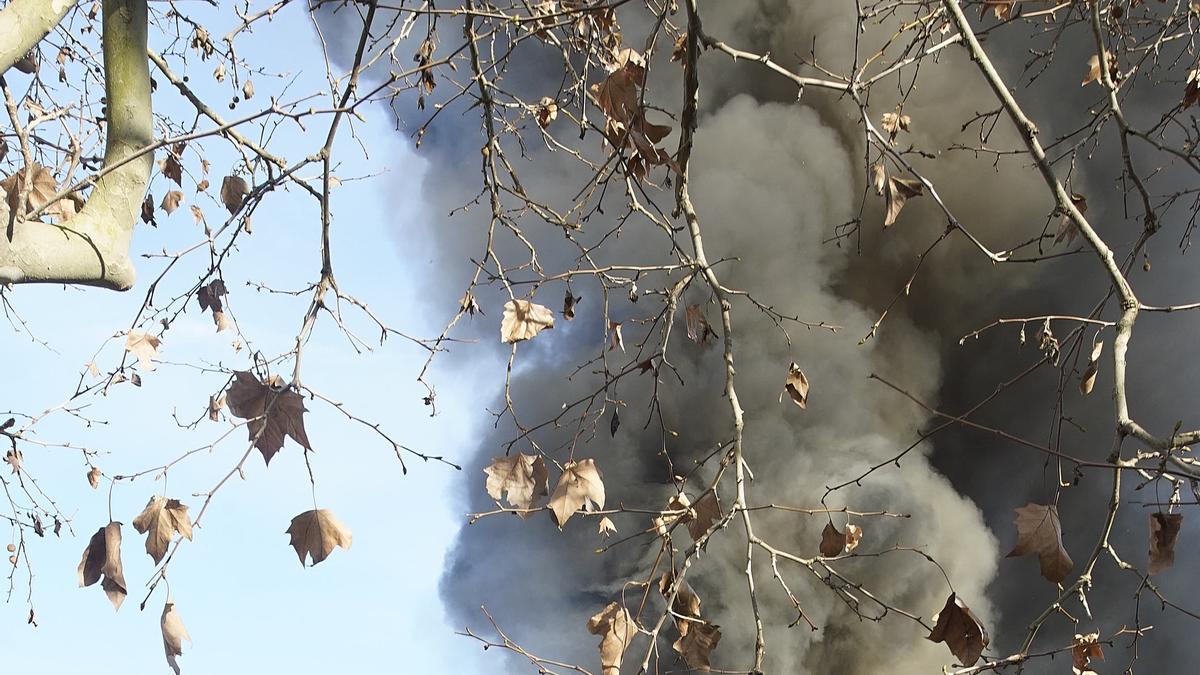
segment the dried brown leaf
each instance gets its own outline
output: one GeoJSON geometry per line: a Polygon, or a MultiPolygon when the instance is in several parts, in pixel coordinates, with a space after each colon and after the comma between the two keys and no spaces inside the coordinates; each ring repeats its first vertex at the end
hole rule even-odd
{"type": "Polygon", "coordinates": [[[93,535],[84,551],[77,572],[80,587],[90,586],[103,579],[101,586],[115,609],[119,609],[127,594],[127,589],[123,574],[120,554],[121,534],[121,523],[115,521],[100,529],[93,535]]]}
{"type": "Polygon", "coordinates": [[[809,381],[804,373],[795,362],[791,362],[785,384],[785,391],[794,403],[802,409],[806,408],[807,399],[809,390],[809,381]]]}
{"type": "Polygon", "coordinates": [[[156,369],[152,359],[158,358],[158,351],[161,341],[158,337],[147,333],[135,331],[128,331],[124,350],[136,357],[140,369],[144,371],[151,371],[156,369]]]}
{"type": "Polygon", "coordinates": [[[136,531],[147,535],[145,548],[156,564],[160,563],[176,532],[190,541],[192,537],[192,526],[187,506],[176,499],[168,499],[163,496],[153,495],[144,509],[132,522],[136,531]]]}
{"type": "Polygon", "coordinates": [[[244,199],[250,192],[250,188],[245,179],[238,176],[225,176],[222,182],[220,193],[220,199],[231,215],[236,213],[242,207],[244,199]]]}
{"type": "Polygon", "coordinates": [[[93,489],[97,489],[99,484],[99,480],[102,474],[99,468],[93,466],[86,475],[88,482],[93,489]]]}
{"type": "Polygon", "coordinates": [[[1155,512],[1150,515],[1149,522],[1150,541],[1149,550],[1149,574],[1156,574],[1173,566],[1175,554],[1175,546],[1182,523],[1183,517],[1180,513],[1163,513],[1155,512]]]}
{"type": "MultiPolygon", "coordinates": [[[[497,457],[484,471],[487,475],[485,486],[489,495],[498,502],[503,496],[513,508],[525,510],[532,508],[537,497],[548,495],[548,473],[542,456],[519,453],[506,457],[497,457]]],[[[529,514],[521,511],[520,516],[525,519],[529,514]]]]}
{"type": "Polygon", "coordinates": [[[942,609],[936,616],[935,625],[927,639],[935,643],[944,642],[961,664],[968,667],[972,666],[976,663],[989,642],[988,634],[971,610],[951,593],[942,609]]]}
{"type": "Polygon", "coordinates": [[[12,474],[16,474],[20,472],[23,458],[23,453],[18,449],[14,448],[7,451],[4,459],[5,463],[10,465],[12,474]]]}
{"type": "Polygon", "coordinates": [[[576,462],[567,462],[563,467],[563,472],[550,499],[549,504],[553,518],[560,529],[581,507],[590,512],[594,508],[603,508],[605,501],[605,489],[594,459],[589,458],[576,462]]]}
{"type": "Polygon", "coordinates": [[[1062,543],[1062,532],[1056,506],[1029,503],[1025,506],[1015,509],[1016,515],[1015,521],[1018,532],[1018,543],[1008,555],[1010,557],[1034,553],[1038,555],[1041,573],[1043,577],[1057,584],[1065,579],[1073,566],[1073,562],[1062,543]]]}
{"type": "Polygon", "coordinates": [[[637,632],[636,624],[627,609],[613,601],[601,611],[590,618],[587,623],[587,628],[590,634],[601,636],[599,650],[603,675],[619,675],[624,653],[637,632]]]}
{"type": "Polygon", "coordinates": [[[175,155],[169,153],[160,164],[160,169],[164,176],[173,181],[182,188],[182,167],[175,155]]]}
{"type": "Polygon", "coordinates": [[[271,384],[262,382],[253,373],[237,371],[227,394],[227,403],[232,414],[240,419],[246,419],[249,438],[261,452],[267,465],[284,443],[285,437],[289,436],[304,448],[312,450],[304,428],[303,415],[305,411],[302,396],[289,387],[275,386],[274,378],[271,384]]]}
{"type": "Polygon", "coordinates": [[[688,622],[691,628],[672,644],[673,649],[680,654],[689,668],[699,671],[710,671],[710,654],[717,646],[721,637],[720,627],[709,622],[688,622]]]}
{"type": "Polygon", "coordinates": [[[180,205],[184,199],[184,193],[180,191],[174,190],[165,194],[159,207],[169,215],[173,213],[180,205]]]}
{"type": "Polygon", "coordinates": [[[1086,635],[1076,634],[1072,646],[1072,658],[1074,671],[1083,675],[1091,673],[1090,664],[1092,660],[1104,660],[1103,650],[1099,642],[1099,633],[1091,633],[1086,635]]]}
{"type": "Polygon", "coordinates": [[[182,655],[182,640],[192,641],[172,600],[169,597],[164,606],[160,622],[165,654],[168,663],[176,675],[180,675],[180,668],[176,657],[182,655]]]}
{"type": "Polygon", "coordinates": [[[605,537],[607,537],[618,531],[614,523],[606,516],[600,519],[598,527],[598,533],[605,537]]]}
{"type": "Polygon", "coordinates": [[[832,522],[827,522],[823,530],[819,550],[822,556],[829,557],[834,557],[842,554],[846,548],[847,538],[845,534],[841,532],[834,526],[832,522]]]}
{"type": "Polygon", "coordinates": [[[685,315],[688,338],[703,346],[707,344],[710,338],[716,339],[717,333],[712,329],[700,305],[694,303],[686,308],[685,315]]]}
{"type": "Polygon", "coordinates": [[[884,191],[886,210],[884,227],[888,227],[895,223],[907,200],[923,194],[923,184],[917,180],[894,176],[889,176],[884,191]]]}
{"type": "Polygon", "coordinates": [[[523,299],[512,299],[505,303],[500,330],[501,341],[505,343],[512,343],[533,338],[544,329],[552,329],[554,324],[553,312],[548,308],[523,299]]]}
{"type": "Polygon", "coordinates": [[[301,563],[305,564],[306,556],[311,556],[312,566],[320,563],[328,557],[336,545],[348,550],[352,543],[352,534],[336,517],[332,512],[326,509],[317,509],[304,512],[293,518],[290,526],[286,532],[291,537],[290,544],[296,551],[301,563]]]}

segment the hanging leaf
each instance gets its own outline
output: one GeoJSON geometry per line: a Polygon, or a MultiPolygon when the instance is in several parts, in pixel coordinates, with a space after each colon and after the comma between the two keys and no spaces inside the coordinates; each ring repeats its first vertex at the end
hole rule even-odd
{"type": "Polygon", "coordinates": [[[554,324],[553,312],[549,308],[521,299],[512,299],[505,303],[500,330],[501,339],[502,343],[513,343],[533,338],[544,329],[552,329],[554,324]]]}
{"type": "Polygon", "coordinates": [[[231,215],[236,214],[243,204],[244,199],[250,192],[249,186],[245,180],[238,176],[227,176],[223,178],[220,194],[220,199],[231,215]]]}
{"type": "Polygon", "coordinates": [[[304,428],[303,415],[306,411],[302,396],[289,387],[285,387],[276,377],[269,384],[261,381],[251,372],[237,371],[227,394],[227,402],[230,412],[236,417],[247,420],[248,437],[261,452],[267,465],[283,445],[285,437],[289,437],[308,450],[312,449],[304,428]]]}
{"type": "Polygon", "coordinates": [[[1085,635],[1075,634],[1072,649],[1072,657],[1074,672],[1080,675],[1095,675],[1090,666],[1091,660],[1104,660],[1103,650],[1099,642],[1099,633],[1091,633],[1085,635]]]}
{"type": "Polygon", "coordinates": [[[126,584],[123,575],[120,553],[121,537],[121,523],[115,521],[100,529],[93,535],[84,551],[77,572],[80,587],[90,586],[103,579],[101,586],[115,609],[119,610],[127,594],[126,584]]]}
{"type": "Polygon", "coordinates": [[[192,526],[187,507],[178,500],[156,495],[151,497],[145,509],[134,519],[132,524],[137,532],[147,534],[145,548],[156,564],[160,563],[166,552],[168,546],[176,532],[189,540],[192,538],[192,526]]]}
{"type": "Polygon", "coordinates": [[[169,215],[173,213],[180,206],[184,199],[184,193],[180,191],[174,190],[165,194],[159,207],[169,215]]]}
{"type": "Polygon", "coordinates": [[[620,675],[620,669],[624,653],[638,630],[631,615],[624,607],[613,601],[601,611],[590,618],[587,623],[587,628],[590,634],[601,636],[599,650],[603,675],[620,675]]]}
{"type": "Polygon", "coordinates": [[[941,611],[934,617],[935,625],[927,639],[936,643],[943,642],[963,666],[972,667],[978,660],[989,642],[987,633],[971,610],[951,593],[941,611]]]}
{"type": "Polygon", "coordinates": [[[1018,532],[1018,543],[1007,557],[1018,556],[1033,553],[1038,556],[1042,576],[1055,583],[1062,583],[1072,568],[1074,563],[1063,546],[1061,527],[1056,506],[1030,503],[1025,506],[1015,509],[1017,515],[1015,521],[1018,532]]]}
{"type": "Polygon", "coordinates": [[[153,359],[158,357],[158,351],[161,341],[159,337],[144,332],[128,331],[124,350],[136,357],[140,369],[144,371],[152,371],[156,368],[153,359]]]}
{"type": "Polygon", "coordinates": [[[717,334],[711,327],[699,304],[694,304],[687,307],[685,313],[687,332],[688,337],[695,342],[703,346],[707,344],[710,338],[716,338],[717,334]]]}
{"type": "Polygon", "coordinates": [[[307,555],[314,566],[327,558],[336,545],[349,550],[352,542],[352,534],[335,516],[332,512],[326,509],[318,509],[304,512],[293,518],[286,533],[290,535],[290,545],[295,549],[303,567],[307,555]]]}
{"type": "Polygon", "coordinates": [[[620,426],[620,419],[618,414],[618,410],[614,407],[612,415],[610,419],[610,436],[615,438],[615,436],[620,426]]]}
{"type": "Polygon", "coordinates": [[[1183,515],[1178,513],[1163,513],[1155,512],[1150,515],[1149,520],[1150,541],[1149,550],[1149,574],[1156,574],[1171,567],[1174,562],[1176,541],[1182,524],[1183,515]]]}
{"type": "Polygon", "coordinates": [[[549,502],[552,515],[560,530],[570,518],[581,508],[591,511],[595,508],[603,509],[605,501],[605,489],[598,469],[593,459],[588,458],[577,462],[567,462],[563,467],[563,471],[549,502]]]}
{"type": "MultiPolygon", "coordinates": [[[[548,494],[548,474],[543,458],[538,455],[515,454],[508,457],[497,457],[484,471],[487,475],[485,487],[489,495],[497,501],[504,497],[513,508],[525,510],[532,508],[537,497],[548,494]]],[[[526,518],[531,514],[520,511],[519,517],[526,518]]]]}
{"type": "Polygon", "coordinates": [[[182,642],[185,638],[188,642],[192,641],[172,600],[168,597],[164,607],[160,622],[166,659],[168,663],[176,675],[180,675],[181,670],[176,658],[182,654],[182,642]]]}
{"type": "Polygon", "coordinates": [[[1087,367],[1082,377],[1079,385],[1081,394],[1086,395],[1090,394],[1094,387],[1095,380],[1098,372],[1099,361],[1104,345],[1103,341],[1099,341],[1094,344],[1087,367]]]}
{"type": "Polygon", "coordinates": [[[805,409],[809,390],[809,381],[804,373],[795,362],[791,362],[785,384],[785,391],[794,403],[802,409],[805,409]]]}

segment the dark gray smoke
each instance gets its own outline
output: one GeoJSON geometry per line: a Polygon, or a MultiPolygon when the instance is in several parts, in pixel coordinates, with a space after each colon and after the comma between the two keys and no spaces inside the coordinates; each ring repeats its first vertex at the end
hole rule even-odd
{"type": "MultiPolygon", "coordinates": [[[[840,333],[792,328],[791,346],[765,315],[745,301],[735,305],[738,390],[745,410],[751,503],[818,507],[826,486],[844,482],[895,455],[931,425],[929,415],[868,375],[880,374],[921,399],[959,413],[1038,358],[1035,345],[1018,346],[1014,327],[959,346],[958,337],[998,316],[1088,311],[1105,282],[1085,256],[1048,265],[992,265],[957,234],[932,253],[907,295],[892,307],[876,338],[858,343],[908,278],[919,254],[942,233],[946,221],[927,196],[911,201],[899,223],[885,232],[873,193],[859,234],[833,245],[834,229],[855,217],[866,185],[858,110],[833,94],[809,90],[797,104],[795,89],[758,67],[709,52],[701,58],[703,115],[697,135],[693,190],[710,258],[737,258],[719,268],[726,286],[750,291],[782,314],[844,326],[840,333]],[[794,359],[813,382],[807,411],[778,400],[787,366],[794,359]]],[[[1012,508],[1053,498],[1058,474],[1042,455],[977,434],[955,430],[829,498],[827,506],[908,513],[913,518],[854,520],[866,530],[860,553],[917,545],[941,564],[957,592],[993,632],[994,653],[1004,655],[1020,643],[1024,627],[1055,593],[1029,560],[1000,560],[1012,543],[1012,508]]],[[[594,520],[573,519],[561,533],[542,513],[528,521],[494,516],[463,528],[442,580],[442,594],[455,623],[488,632],[479,605],[485,605],[510,636],[537,655],[596,667],[596,638],[585,633],[585,620],[646,573],[658,542],[639,538],[601,556],[594,520]]],[[[913,162],[935,182],[950,208],[986,245],[999,250],[1038,235],[1054,208],[1035,169],[1014,162],[950,149],[956,144],[979,145],[978,128],[962,124],[996,104],[962,49],[952,48],[922,66],[921,83],[903,105],[915,126],[902,142],[943,153],[913,162]]],[[[612,505],[659,509],[675,491],[669,476],[707,454],[730,434],[719,349],[695,346],[678,329],[668,349],[684,383],[664,372],[659,385],[664,423],[679,434],[663,441],[651,416],[652,374],[622,380],[608,398],[624,402],[616,438],[584,430],[573,456],[597,458],[612,505]]],[[[896,614],[865,623],[808,571],[781,562],[780,571],[820,630],[789,626],[796,617],[759,550],[755,570],[764,605],[770,673],[937,672],[952,659],[943,646],[925,642],[922,627],[896,614]]],[[[478,108],[449,110],[423,141],[429,168],[424,189],[432,219],[423,230],[445,270],[428,284],[437,307],[452,307],[482,252],[486,202],[444,219],[480,191],[478,108]]],[[[733,44],[768,53],[792,68],[814,46],[823,66],[848,71],[854,47],[854,4],[816,0],[701,3],[707,31],[733,44]]],[[[604,381],[580,365],[605,349],[604,295],[596,283],[576,280],[570,290],[583,297],[577,319],[520,346],[512,387],[520,420],[539,423],[604,381]]],[[[745,541],[737,523],[713,540],[690,579],[724,636],[713,657],[715,669],[746,669],[754,646],[743,573],[745,541]]],[[[890,604],[929,619],[951,590],[942,574],[918,554],[896,552],[846,562],[842,571],[890,604]]],[[[1135,413],[1159,430],[1186,416],[1186,402],[1155,383],[1181,381],[1162,352],[1182,349],[1178,336],[1147,317],[1133,354],[1135,413]]],[[[577,236],[585,245],[608,237],[595,262],[657,264],[672,259],[664,233],[635,218],[617,228],[624,197],[615,190],[577,236]]],[[[1035,82],[1029,104],[1050,131],[1083,120],[1096,92],[1078,88],[1090,36],[1078,31],[1046,76],[1035,82]]],[[[1046,443],[1056,376],[1047,369],[1004,394],[979,420],[1046,443]]],[[[565,209],[590,176],[573,158],[531,142],[518,168],[535,199],[565,209]]],[[[1080,563],[1095,539],[1108,479],[1100,471],[1085,474],[1061,501],[1067,545],[1080,563]]],[[[1066,397],[1087,434],[1064,429],[1063,451],[1101,460],[1112,440],[1104,371],[1091,398],[1066,397]]],[[[1072,177],[1113,242],[1126,245],[1138,232],[1111,191],[1113,176],[1096,172],[1072,177]]],[[[515,434],[508,418],[484,429],[477,451],[466,463],[465,511],[491,510],[481,471],[515,434]]],[[[550,51],[531,45],[515,56],[508,83],[532,99],[554,95],[561,79],[550,51]]],[[[814,556],[823,518],[763,513],[759,534],[781,549],[814,556]]],[[[1049,623],[1047,632],[1064,645],[1072,633],[1130,624],[1128,584],[1092,595],[1097,621],[1049,623]]],[[[549,274],[573,267],[578,248],[533,216],[517,219],[549,274]]],[[[637,303],[610,294],[607,311],[624,325],[627,346],[646,338],[635,323],[662,309],[652,294],[637,303]]],[[[676,110],[683,93],[676,64],[654,63],[649,98],[676,110]]],[[[1163,252],[1146,287],[1165,293],[1196,277],[1163,252]]],[[[494,345],[502,295],[480,292],[485,312],[465,330],[494,345]]],[[[1117,536],[1142,563],[1146,509],[1129,508],[1117,536]]],[[[535,434],[532,440],[562,461],[575,428],[535,434]]],[[[872,119],[894,108],[904,80],[872,90],[872,119]]],[[[1003,119],[986,141],[994,149],[1019,147],[1003,119]]],[[[615,516],[620,536],[649,527],[648,516],[615,516]]],[[[566,287],[551,283],[539,289],[536,300],[556,308],[566,287]]],[[[636,13],[620,14],[629,45],[640,45],[636,13]]],[[[1016,41],[1003,49],[1014,79],[1025,47],[1016,41]]],[[[871,54],[891,33],[875,28],[860,37],[871,54]]],[[[497,246],[503,260],[521,260],[521,245],[503,239],[497,246]]],[[[594,134],[580,145],[587,156],[601,161],[605,151],[594,134]]],[[[1144,608],[1144,621],[1173,636],[1166,618],[1144,608]]],[[[669,213],[673,191],[665,185],[649,195],[669,213]]],[[[1105,583],[1132,576],[1102,565],[1105,583]]],[[[636,642],[626,661],[639,661],[647,645],[636,642]]],[[[511,672],[529,672],[528,661],[509,659],[511,672]]],[[[710,300],[696,288],[681,305],[710,300]]],[[[473,374],[492,387],[503,373],[473,374]]],[[[690,483],[694,489],[713,476],[709,470],[690,483]]],[[[1183,301],[1181,292],[1149,302],[1183,301]]],[[[572,141],[574,130],[551,127],[572,141]]]]}

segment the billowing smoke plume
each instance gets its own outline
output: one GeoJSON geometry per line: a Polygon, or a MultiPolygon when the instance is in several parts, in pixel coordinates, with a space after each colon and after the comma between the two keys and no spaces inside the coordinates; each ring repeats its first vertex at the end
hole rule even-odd
{"type": "MultiPolygon", "coordinates": [[[[818,506],[826,487],[852,479],[899,453],[929,427],[930,415],[868,375],[879,374],[922,400],[959,412],[1037,358],[1032,345],[1019,352],[1012,331],[958,346],[959,336],[1004,313],[1083,310],[1097,295],[1071,296],[1100,279],[1083,259],[1050,278],[1032,266],[992,265],[958,234],[931,253],[906,296],[891,305],[923,251],[945,230],[945,219],[928,197],[911,201],[898,224],[884,232],[876,196],[869,194],[860,232],[831,244],[835,229],[856,217],[867,184],[859,111],[838,95],[808,90],[798,103],[794,87],[757,66],[708,52],[701,58],[702,112],[693,162],[693,192],[710,258],[731,259],[718,268],[727,287],[747,290],[780,314],[844,326],[840,332],[791,328],[791,345],[768,316],[745,300],[734,307],[738,391],[746,414],[746,455],[755,478],[749,488],[751,505],[818,506]],[[789,361],[799,362],[813,385],[807,411],[778,400],[789,361]],[[860,338],[889,306],[877,336],[860,345],[860,338]]],[[[860,553],[915,546],[940,564],[958,594],[994,632],[1000,650],[1016,647],[1031,607],[1043,607],[1055,591],[1021,561],[1005,562],[1006,577],[989,592],[1003,550],[989,528],[1008,533],[1012,507],[1052,497],[1058,474],[1038,454],[962,432],[937,437],[938,469],[931,465],[929,443],[828,499],[828,506],[911,514],[911,518],[855,519],[866,531],[860,553]],[[971,498],[959,493],[939,469],[950,473],[971,498]]],[[[622,593],[634,599],[659,545],[651,538],[635,539],[599,556],[594,520],[573,519],[561,533],[540,513],[530,521],[491,516],[463,528],[441,582],[453,622],[487,633],[483,604],[510,637],[541,657],[596,665],[596,639],[585,632],[586,619],[622,593]]],[[[603,472],[610,505],[659,509],[676,490],[670,481],[731,436],[719,348],[688,342],[680,327],[667,352],[683,382],[663,368],[658,388],[662,419],[678,435],[665,438],[656,430],[653,373],[624,379],[606,396],[624,421],[614,438],[571,426],[540,431],[513,449],[528,452],[532,442],[558,459],[594,457],[603,472]]],[[[980,146],[979,126],[962,124],[996,107],[974,66],[957,47],[922,65],[921,83],[904,101],[914,146],[946,150],[938,157],[912,159],[932,179],[956,216],[984,243],[998,249],[1038,235],[1054,208],[1035,170],[985,154],[949,151],[957,144],[980,146]]],[[[819,630],[808,631],[775,581],[769,559],[759,549],[754,566],[767,629],[768,673],[938,672],[952,657],[914,622],[891,612],[879,622],[862,621],[826,582],[780,559],[779,570],[819,630]]],[[[624,327],[627,346],[644,339],[637,322],[661,310],[661,299],[644,288],[640,302],[602,292],[595,282],[577,277],[570,290],[583,297],[576,319],[519,347],[511,394],[522,422],[541,422],[604,382],[581,365],[605,352],[603,308],[624,327]]],[[[429,284],[439,307],[452,306],[482,253],[486,200],[449,219],[440,217],[472,200],[480,191],[478,109],[441,120],[425,137],[426,197],[435,219],[425,230],[447,272],[429,284]]],[[[819,0],[700,3],[708,33],[794,65],[814,47],[820,64],[844,73],[854,59],[854,4],[819,0]]],[[[689,578],[724,636],[713,657],[716,669],[746,669],[752,660],[753,632],[746,590],[744,537],[737,522],[713,540],[689,578]]],[[[847,561],[840,569],[884,602],[928,619],[952,591],[941,572],[918,553],[899,551],[847,561]]],[[[616,190],[576,236],[584,245],[608,238],[595,263],[658,264],[673,259],[666,236],[635,216],[618,227],[624,197],[616,190]]],[[[530,142],[518,169],[533,198],[565,210],[591,176],[574,158],[530,142]]],[[[1046,434],[1054,375],[1048,370],[985,411],[981,419],[1018,433],[1046,434]]],[[[1105,478],[1090,473],[1062,503],[1069,547],[1081,557],[1093,541],[1105,478]]],[[[778,548],[814,556],[824,517],[758,512],[759,534],[778,548]]],[[[516,434],[506,417],[496,429],[488,425],[466,467],[466,511],[490,511],[482,470],[516,434]]],[[[549,274],[573,267],[579,248],[533,216],[517,219],[549,274]]],[[[518,54],[507,83],[534,99],[554,93],[562,78],[532,50],[525,63],[518,54]]],[[[673,110],[683,95],[677,67],[661,57],[652,69],[648,97],[673,110]]],[[[1096,425],[1077,455],[1100,459],[1108,451],[1107,400],[1100,395],[1078,414],[1096,425]]],[[[893,108],[912,73],[904,70],[891,87],[876,86],[869,103],[873,120],[893,108]]],[[[494,344],[502,296],[479,296],[486,313],[466,329],[494,344]]],[[[985,140],[990,149],[1019,147],[1003,119],[985,140]]],[[[649,515],[615,516],[620,536],[647,528],[649,515]]],[[[1038,87],[1078,86],[1077,67],[1038,82],[1038,87]]],[[[537,301],[555,307],[566,287],[551,283],[539,288],[537,301]]],[[[715,321],[716,309],[698,286],[680,304],[701,303],[715,321]]],[[[637,14],[619,14],[630,44],[638,44],[637,14]]],[[[673,189],[662,184],[648,195],[670,212],[673,189]]],[[[500,259],[522,259],[519,243],[499,242],[500,259]]],[[[852,590],[865,616],[883,615],[860,591],[852,590]]],[[[888,36],[875,28],[860,36],[862,45],[879,45],[888,36]]],[[[599,138],[589,136],[584,153],[603,162],[599,138]]],[[[692,493],[713,476],[711,467],[689,483],[692,493]]],[[[1096,191],[1091,213],[1114,208],[1096,191]]],[[[511,658],[512,672],[528,672],[528,661],[511,658]]],[[[479,376],[487,386],[504,376],[499,370],[479,376]]],[[[646,644],[637,642],[628,658],[639,661],[646,644]]]]}

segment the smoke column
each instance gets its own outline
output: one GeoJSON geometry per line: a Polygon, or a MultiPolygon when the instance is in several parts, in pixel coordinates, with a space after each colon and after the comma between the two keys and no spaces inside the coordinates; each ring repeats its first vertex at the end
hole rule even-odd
{"type": "MultiPolygon", "coordinates": [[[[929,426],[930,416],[868,375],[879,374],[924,400],[958,412],[1037,358],[1034,346],[1019,350],[1012,331],[958,345],[958,337],[996,317],[1087,309],[1101,280],[1092,260],[1069,261],[1050,272],[1034,266],[993,266],[958,235],[935,249],[906,297],[892,307],[875,339],[858,342],[905,284],[919,255],[944,229],[945,219],[927,197],[910,201],[899,223],[883,232],[877,197],[869,194],[861,237],[829,244],[834,228],[856,216],[865,187],[862,134],[854,107],[828,93],[808,91],[798,103],[794,87],[760,68],[709,52],[701,57],[702,113],[693,160],[693,192],[711,258],[737,258],[720,268],[726,286],[750,291],[781,314],[842,325],[840,333],[792,328],[790,347],[769,318],[745,301],[734,305],[738,389],[746,415],[746,455],[754,474],[750,502],[815,507],[828,486],[850,479],[897,454],[929,426]],[[789,361],[799,362],[813,384],[807,411],[778,400],[789,361]]],[[[1030,560],[1001,561],[1012,542],[1012,508],[1052,497],[1056,476],[1039,455],[959,430],[937,437],[934,467],[929,443],[829,499],[828,506],[910,513],[912,518],[854,520],[866,530],[860,553],[914,545],[941,563],[958,594],[993,632],[993,654],[1016,648],[1031,616],[1054,596],[1030,560]]],[[[658,541],[640,539],[598,556],[594,520],[573,519],[562,533],[541,513],[528,521],[494,516],[463,528],[440,583],[453,622],[487,633],[483,604],[509,636],[540,656],[597,668],[596,637],[586,634],[585,621],[648,569],[658,541]]],[[[925,642],[922,627],[893,613],[879,622],[863,622],[808,571],[781,563],[780,569],[820,631],[786,627],[796,618],[759,550],[756,571],[767,629],[768,673],[933,673],[952,660],[944,646],[925,642]]],[[[428,283],[433,307],[452,307],[481,252],[486,203],[444,219],[479,193],[479,111],[455,111],[432,128],[421,149],[429,162],[424,192],[434,218],[421,232],[445,272],[428,283]]],[[[966,152],[916,161],[963,223],[987,245],[997,249],[1038,233],[1054,207],[1032,168],[966,152]]],[[[812,45],[823,65],[842,72],[852,63],[855,27],[852,4],[814,0],[701,3],[707,32],[732,44],[767,52],[789,67],[812,45]]],[[[602,382],[574,370],[606,347],[599,286],[578,280],[579,318],[520,346],[511,391],[523,421],[546,420],[602,382]]],[[[617,436],[584,434],[574,456],[595,458],[603,473],[610,505],[660,509],[675,491],[654,425],[645,431],[653,375],[623,379],[609,397],[626,402],[617,436]]],[[[663,418],[680,434],[665,445],[673,466],[689,467],[730,434],[719,348],[689,343],[679,324],[669,348],[684,384],[664,372],[660,386],[663,418]]],[[[913,119],[912,144],[925,149],[979,144],[977,127],[964,131],[963,123],[994,104],[977,70],[958,47],[942,52],[903,107],[913,119]]],[[[737,522],[713,541],[689,578],[724,637],[713,655],[715,669],[746,668],[754,643],[743,574],[745,541],[737,522]]],[[[846,562],[841,569],[890,604],[927,618],[940,608],[950,590],[940,572],[917,554],[898,552],[846,562]]],[[[987,409],[980,420],[1032,438],[1048,429],[1054,374],[1047,370],[987,409]]],[[[530,142],[521,181],[542,201],[565,208],[589,176],[574,159],[530,142]]],[[[1068,549],[1080,560],[1094,541],[1107,480],[1097,471],[1068,491],[1061,506],[1068,549]]],[[[1145,366],[1131,393],[1159,411],[1145,421],[1168,429],[1182,406],[1147,384],[1164,373],[1153,352],[1175,344],[1148,326],[1130,368],[1145,366]]],[[[664,234],[632,219],[600,251],[597,263],[655,264],[672,258],[664,234]]],[[[464,511],[490,511],[482,470],[515,434],[509,424],[484,428],[465,469],[464,511]]],[[[762,512],[757,521],[763,537],[781,549],[814,556],[824,518],[762,512]]],[[[1102,459],[1110,439],[1106,372],[1081,410],[1077,455],[1102,459]]],[[[544,224],[529,217],[521,222],[549,273],[571,268],[578,250],[544,224]]],[[[1066,91],[1065,106],[1082,116],[1093,92],[1075,93],[1087,43],[1061,55],[1073,65],[1052,71],[1033,91],[1066,91]]],[[[512,67],[506,83],[534,99],[554,93],[562,74],[534,56],[512,67]]],[[[647,96],[674,110],[683,95],[677,65],[654,63],[647,96]]],[[[1074,189],[1090,188],[1091,213],[1120,212],[1119,198],[1106,197],[1112,176],[1076,176],[1074,189]]],[[[464,330],[494,345],[502,296],[480,296],[485,312],[464,330]]],[[[621,195],[585,224],[580,240],[593,243],[616,229],[621,195]]],[[[648,318],[662,306],[647,295],[639,303],[608,297],[613,320],[648,318]]],[[[869,110],[873,119],[894,108],[898,94],[876,86],[869,110]]],[[[1069,116],[1032,95],[1037,119],[1066,125],[1069,116]]],[[[1133,512],[1119,524],[1133,541],[1142,541],[1145,513],[1133,512]]],[[[1113,622],[1124,619],[1129,597],[1096,593],[1092,602],[1112,603],[1113,622]]],[[[1003,119],[987,141],[992,148],[1019,146],[1003,119]]],[[[636,13],[619,13],[628,45],[641,45],[636,13]]],[[[621,536],[649,527],[649,516],[615,517],[621,536]]],[[[1186,271],[1168,263],[1150,287],[1171,288],[1186,271]]],[[[547,284],[535,299],[557,309],[563,285],[547,284]]],[[[542,448],[559,448],[569,430],[535,435],[542,448]]],[[[528,662],[498,655],[496,668],[529,673],[528,662]]],[[[474,375],[488,387],[503,377],[499,368],[474,375]]],[[[604,157],[595,135],[583,144],[590,158],[604,157]]],[[[888,35],[871,28],[860,42],[877,46],[888,35]]],[[[520,258],[519,247],[501,242],[500,257],[520,258]]],[[[680,304],[705,303],[707,296],[695,288],[680,304]]],[[[665,186],[656,199],[669,211],[672,191],[665,186]]],[[[625,343],[644,338],[628,320],[625,343]]],[[[639,660],[646,645],[636,641],[627,660],[639,660]]]]}

